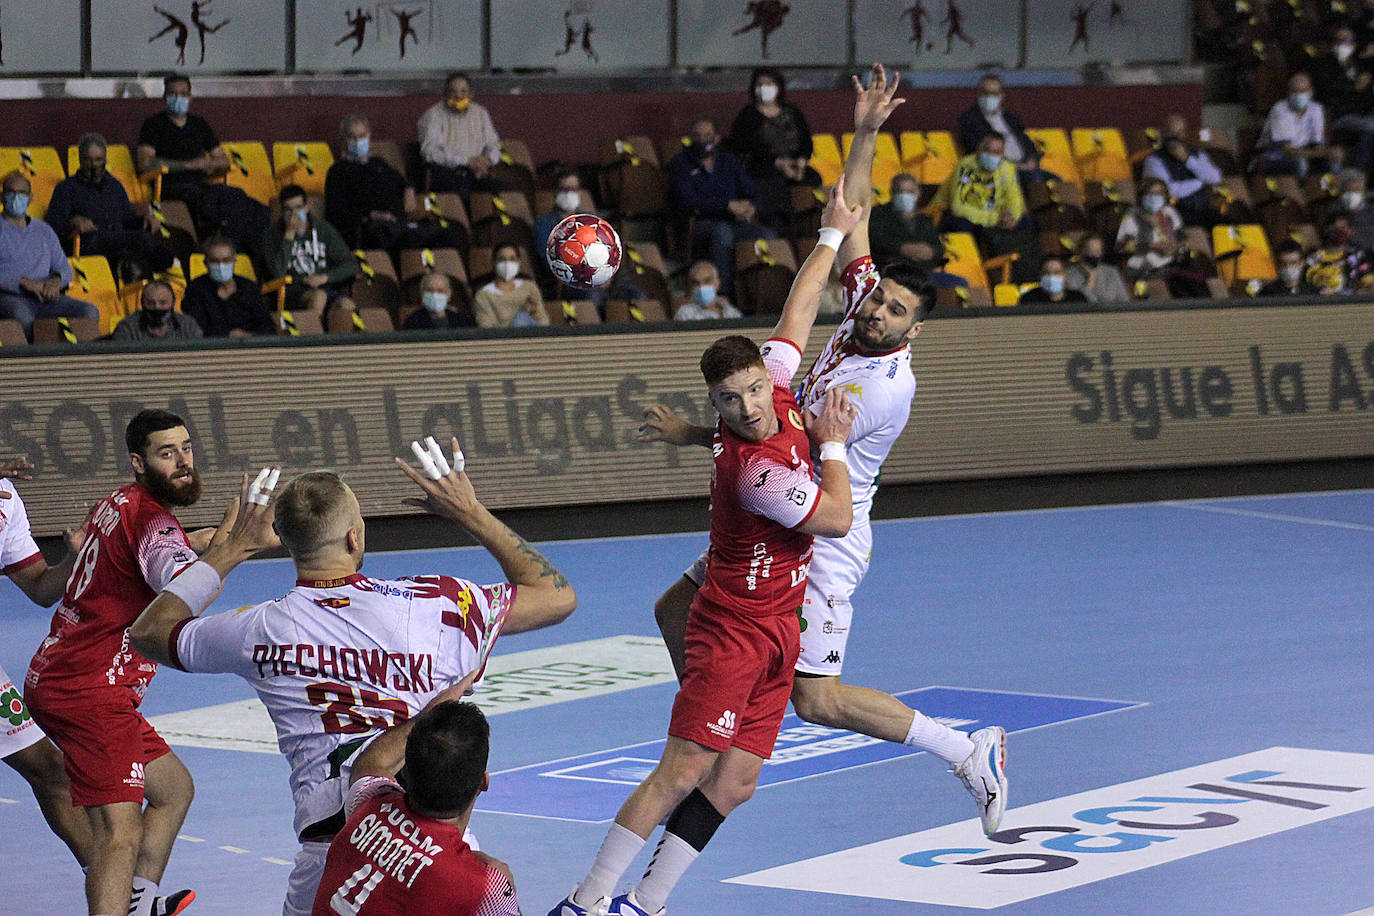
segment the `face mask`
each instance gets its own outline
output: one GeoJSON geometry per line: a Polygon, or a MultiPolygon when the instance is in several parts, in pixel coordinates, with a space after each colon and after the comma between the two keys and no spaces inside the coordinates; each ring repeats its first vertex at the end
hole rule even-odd
{"type": "Polygon", "coordinates": [[[987,171],[992,172],[996,171],[1001,163],[1002,157],[999,155],[983,152],[977,153],[977,160],[981,168],[987,171]]]}
{"type": "Polygon", "coordinates": [[[1290,104],[1295,110],[1302,111],[1307,108],[1311,100],[1312,96],[1310,92],[1297,92],[1289,95],[1288,100],[1290,104]]]}
{"type": "Polygon", "coordinates": [[[1040,284],[1043,289],[1051,295],[1058,295],[1064,291],[1064,279],[1063,275],[1045,275],[1041,277],[1040,284]]]}
{"type": "Polygon", "coordinates": [[[304,222],[308,222],[310,212],[308,206],[292,210],[297,217],[304,222]]]}
{"type": "Polygon", "coordinates": [[[990,114],[996,112],[1000,107],[1001,97],[999,93],[998,95],[980,95],[978,98],[978,104],[981,110],[986,114],[990,114]]]}
{"type": "Polygon", "coordinates": [[[694,140],[691,145],[692,150],[698,158],[705,158],[714,152],[716,147],[716,141],[705,142],[694,140]]]}
{"type": "Polygon", "coordinates": [[[165,99],[166,106],[169,112],[175,116],[181,116],[188,113],[190,99],[188,96],[176,95],[168,95],[165,99]]]}
{"type": "Polygon", "coordinates": [[[1142,205],[1147,212],[1154,213],[1162,209],[1165,204],[1165,200],[1163,196],[1158,194],[1146,194],[1142,200],[1142,205]]]}
{"type": "Polygon", "coordinates": [[[1329,231],[1327,235],[1328,246],[1337,247],[1343,248],[1348,244],[1350,237],[1350,229],[1337,228],[1329,231]]]}
{"type": "Polygon", "coordinates": [[[153,328],[160,327],[168,323],[171,315],[171,310],[155,309],[145,308],[141,310],[140,317],[142,324],[146,327],[153,328]]]}
{"type": "Polygon", "coordinates": [[[1280,274],[1284,283],[1289,286],[1296,286],[1301,278],[1304,270],[1303,265],[1285,265],[1280,267],[1280,274]]]}
{"type": "Polygon", "coordinates": [[[898,192],[892,196],[893,205],[896,210],[903,214],[908,214],[914,211],[917,203],[917,194],[910,192],[898,192]]]}
{"type": "Polygon", "coordinates": [[[771,84],[761,84],[756,87],[755,92],[756,96],[761,103],[772,103],[777,99],[779,92],[778,86],[771,84]]]}
{"type": "Polygon", "coordinates": [[[496,274],[503,280],[509,280],[515,277],[519,271],[519,263],[515,261],[504,260],[496,262],[495,267],[496,274]]]}
{"type": "Polygon", "coordinates": [[[85,180],[92,185],[99,185],[103,183],[106,172],[104,165],[98,168],[92,167],[82,167],[80,171],[85,180]]]}
{"type": "Polygon", "coordinates": [[[234,263],[228,263],[216,262],[207,265],[207,271],[212,280],[218,284],[226,284],[234,277],[234,263]]]}
{"type": "Polygon", "coordinates": [[[368,156],[370,149],[370,137],[353,137],[349,139],[347,146],[349,155],[357,159],[363,159],[368,156]]]}
{"type": "Polygon", "coordinates": [[[1101,264],[1101,255],[1085,254],[1079,257],[1082,264],[1090,268],[1095,268],[1101,264]]]}
{"type": "Polygon", "coordinates": [[[1356,47],[1352,44],[1341,43],[1335,46],[1335,55],[1340,62],[1344,63],[1352,57],[1356,47]]]}
{"type": "Polygon", "coordinates": [[[716,287],[712,285],[704,284],[694,288],[693,293],[693,302],[699,306],[705,307],[715,300],[716,296],[716,287]]]}
{"type": "Polygon", "coordinates": [[[422,303],[425,309],[431,313],[436,314],[442,313],[446,310],[448,302],[448,294],[440,291],[424,291],[422,294],[422,303]]]}
{"type": "Polygon", "coordinates": [[[30,203],[30,195],[26,193],[8,192],[3,195],[4,211],[6,215],[16,217],[25,215],[30,203]]]}
{"type": "Polygon", "coordinates": [[[555,200],[557,207],[564,212],[572,212],[579,208],[581,199],[580,192],[571,190],[562,190],[557,193],[555,200]]]}
{"type": "Polygon", "coordinates": [[[1365,201],[1365,197],[1364,193],[1357,191],[1348,191],[1342,194],[1341,199],[1344,206],[1350,210],[1355,210],[1363,208],[1365,201]]]}
{"type": "Polygon", "coordinates": [[[463,112],[467,110],[470,104],[470,99],[465,97],[463,98],[446,98],[445,103],[450,109],[457,112],[463,112]]]}

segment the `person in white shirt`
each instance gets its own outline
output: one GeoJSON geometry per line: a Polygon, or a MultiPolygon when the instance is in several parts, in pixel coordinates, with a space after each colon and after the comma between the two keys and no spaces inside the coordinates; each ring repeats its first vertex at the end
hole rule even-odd
{"type": "Polygon", "coordinates": [[[361,575],[366,530],[356,497],[335,473],[316,471],[294,478],[277,497],[247,480],[204,556],[169,584],[140,615],[131,629],[132,644],[147,657],[190,672],[238,674],[253,686],[274,721],[281,750],[290,763],[295,829],[302,843],[289,883],[283,916],[310,914],[330,841],[343,823],[351,762],[367,743],[393,724],[414,717],[441,690],[483,669],[497,636],[550,626],[568,617],[577,601],[568,580],[525,540],[493,516],[476,498],[454,439],[455,465],[433,480],[396,459],[402,471],[423,490],[423,497],[403,501],[461,524],[500,563],[507,581],[486,586],[440,574],[382,580],[361,575]],[[244,560],[278,543],[278,536],[296,563],[297,585],[280,598],[230,612],[199,616],[222,587],[223,577],[244,560]]]}
{"type": "Polygon", "coordinates": [[[729,300],[719,294],[719,277],[713,262],[702,260],[693,264],[688,272],[688,280],[690,299],[679,306],[673,318],[678,321],[740,318],[743,314],[729,300]]]}
{"type": "Polygon", "coordinates": [[[428,168],[428,192],[457,192],[466,201],[474,190],[502,190],[488,176],[491,167],[500,161],[500,141],[490,116],[485,107],[473,101],[470,81],[466,73],[454,72],[445,79],[445,97],[424,112],[418,121],[417,128],[422,157],[428,168]]]}
{"type": "Polygon", "coordinates": [[[1262,174],[1287,174],[1302,178],[1313,171],[1329,170],[1339,166],[1343,158],[1341,147],[1327,146],[1325,114],[1322,104],[1313,99],[1312,82],[1308,74],[1300,71],[1288,80],[1288,95],[1274,104],[1269,111],[1257,145],[1258,151],[1254,166],[1262,174]]]}

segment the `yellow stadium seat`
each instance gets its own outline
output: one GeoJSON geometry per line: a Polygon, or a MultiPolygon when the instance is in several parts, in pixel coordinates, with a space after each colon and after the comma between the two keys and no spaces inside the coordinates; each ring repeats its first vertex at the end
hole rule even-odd
{"type": "Polygon", "coordinates": [[[1072,150],[1075,161],[1083,181],[1119,181],[1129,183],[1133,182],[1133,175],[1124,140],[1119,130],[1115,128],[1076,128],[1071,131],[1072,150]]]}
{"type": "Polygon", "coordinates": [[[323,195],[326,173],[334,161],[332,151],[326,142],[280,141],[273,144],[272,159],[278,187],[294,184],[300,185],[308,195],[323,195]]]}
{"type": "Polygon", "coordinates": [[[1219,275],[1231,286],[1238,281],[1275,279],[1277,274],[1269,242],[1262,226],[1255,224],[1238,225],[1220,225],[1213,228],[1212,235],[1214,257],[1219,275]]]}
{"type": "Polygon", "coordinates": [[[1083,183],[1073,156],[1067,135],[1064,130],[1057,128],[1026,129],[1027,134],[1036,144],[1041,156],[1040,168],[1058,176],[1064,181],[1073,183],[1081,188],[1083,183]]]}
{"type": "Polygon", "coordinates": [[[914,138],[920,138],[920,172],[917,178],[923,184],[942,184],[953,172],[959,158],[953,135],[947,131],[928,131],[923,135],[913,132],[902,133],[902,156],[904,165],[910,170],[907,153],[909,133],[913,138],[912,143],[913,154],[915,150],[914,138]]]}
{"type": "Polygon", "coordinates": [[[53,191],[57,184],[68,177],[56,149],[52,147],[2,147],[0,151],[0,176],[18,169],[31,183],[31,202],[28,214],[41,219],[46,213],[53,191]]]}
{"type": "MultiPolygon", "coordinates": [[[[257,282],[257,276],[251,259],[247,254],[239,253],[235,258],[235,274],[257,282]]],[[[189,270],[189,280],[193,280],[206,273],[204,255],[198,251],[190,255],[189,270]]]]}
{"type": "Polygon", "coordinates": [[[242,189],[247,195],[264,204],[270,204],[277,194],[277,184],[265,146],[260,141],[230,141],[222,144],[229,159],[229,170],[225,177],[226,184],[242,189]]]}
{"type": "MultiPolygon", "coordinates": [[[[110,144],[106,151],[106,170],[118,180],[124,188],[131,202],[136,204],[144,201],[144,187],[138,180],[136,167],[129,146],[121,144],[110,144]]],[[[69,175],[76,175],[79,168],[79,154],[77,146],[73,145],[67,148],[67,171],[69,175]]]]}
{"type": "MultiPolygon", "coordinates": [[[[880,132],[876,139],[874,162],[872,172],[872,184],[876,203],[886,204],[890,197],[890,187],[893,177],[904,171],[903,165],[896,141],[890,133],[880,132]]],[[[842,148],[846,161],[852,145],[853,132],[842,135],[842,148]]]]}
{"type": "Polygon", "coordinates": [[[111,333],[119,320],[125,316],[126,310],[118,292],[112,271],[106,258],[102,256],[84,256],[68,258],[73,270],[73,280],[67,291],[68,295],[95,305],[100,310],[100,331],[102,335],[111,333]]]}
{"type": "Polygon", "coordinates": [[[1019,285],[1010,283],[998,283],[993,290],[993,304],[997,306],[1013,306],[1019,304],[1021,289],[1019,285]]]}
{"type": "Polygon", "coordinates": [[[823,185],[828,186],[833,185],[843,171],[843,157],[834,136],[830,134],[812,134],[813,151],[809,164],[821,177],[823,185]]]}
{"type": "Polygon", "coordinates": [[[948,261],[944,268],[946,272],[965,278],[970,286],[987,292],[989,286],[977,245],[972,235],[964,232],[958,232],[941,235],[948,261]]]}

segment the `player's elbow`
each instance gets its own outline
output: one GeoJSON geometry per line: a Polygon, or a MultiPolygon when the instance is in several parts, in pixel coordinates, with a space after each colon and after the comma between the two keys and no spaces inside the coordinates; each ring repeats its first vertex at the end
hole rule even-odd
{"type": "Polygon", "coordinates": [[[565,584],[558,586],[533,587],[522,586],[517,597],[517,605],[506,625],[505,632],[509,634],[530,631],[555,625],[567,619],[577,607],[576,593],[570,584],[565,584]]]}
{"type": "Polygon", "coordinates": [[[835,501],[840,504],[827,507],[828,511],[823,514],[819,512],[813,518],[814,525],[810,533],[820,536],[831,538],[838,538],[847,535],[852,525],[853,519],[852,505],[847,502],[835,501]]]}
{"type": "Polygon", "coordinates": [[[166,654],[166,629],[162,624],[157,610],[162,596],[158,596],[136,619],[128,631],[131,644],[139,653],[154,661],[163,661],[166,654]]]}

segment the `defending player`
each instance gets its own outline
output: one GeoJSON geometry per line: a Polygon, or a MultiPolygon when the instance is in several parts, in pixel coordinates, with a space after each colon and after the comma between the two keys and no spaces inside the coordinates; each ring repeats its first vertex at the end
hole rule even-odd
{"type": "Polygon", "coordinates": [[[549,916],[609,913],[637,916],[662,913],[668,893],[728,815],[753,794],[764,760],[770,757],[786,707],[798,650],[798,617],[814,534],[842,536],[852,522],[852,498],[842,450],[854,412],[839,388],[827,393],[825,406],[806,430],[789,384],[800,362],[840,240],[858,223],[861,209],[845,205],[840,181],[823,215],[820,241],[798,273],[773,334],[761,349],[744,336],[723,337],[701,357],[701,370],[721,421],[714,435],[710,548],[704,584],[693,600],[686,626],[686,662],[660,763],[623,804],[587,876],[549,916]],[[665,815],[667,825],[647,873],[630,893],[607,900],[623,873],[665,815]],[[820,486],[813,481],[808,434],[821,444],[820,486]]]}
{"type": "Polygon", "coordinates": [[[366,528],[356,498],[339,476],[325,471],[302,474],[286,485],[272,507],[274,476],[263,489],[247,483],[203,558],[151,603],[133,626],[133,644],[148,656],[190,672],[238,674],[254,688],[270,714],[291,769],[295,829],[301,842],[282,913],[286,916],[303,916],[311,911],[330,842],[343,824],[350,762],[365,744],[387,727],[416,715],[439,690],[482,668],[498,634],[523,632],[561,622],[575,609],[575,593],[565,578],[539,553],[480,504],[459,460],[428,478],[397,459],[398,466],[424,491],[424,498],[404,501],[460,523],[498,561],[508,581],[486,586],[440,574],[381,581],[361,575],[366,528]],[[221,588],[223,576],[254,554],[277,543],[277,534],[296,564],[297,586],[280,598],[237,611],[198,617],[221,588]]]}
{"type": "MultiPolygon", "coordinates": [[[[81,866],[89,864],[91,837],[90,823],[83,812],[73,807],[61,752],[34,722],[19,692],[4,669],[0,667],[0,706],[8,722],[0,734],[0,758],[28,782],[49,827],[68,847],[81,866]]],[[[57,565],[49,567],[32,537],[25,505],[9,477],[27,479],[34,466],[23,457],[0,465],[0,570],[34,602],[48,608],[59,599],[85,535],[80,528],[64,531],[68,553],[57,565]]]]}
{"type": "MultiPolygon", "coordinates": [[[[923,271],[908,262],[896,262],[879,273],[870,257],[867,222],[871,203],[871,176],[877,130],[902,100],[895,97],[896,76],[889,85],[882,67],[875,64],[868,90],[856,84],[856,131],[844,172],[847,202],[864,207],[864,218],[840,247],[846,305],[845,318],[799,385],[798,400],[811,413],[819,412],[826,392],[836,388],[850,391],[858,411],[845,451],[854,499],[854,525],[843,538],[817,537],[806,588],[800,656],[791,697],[798,714],[804,721],[853,731],[928,751],[949,763],[976,801],[985,833],[994,833],[1006,804],[1005,733],[995,725],[968,735],[939,723],[883,692],[841,682],[840,673],[852,616],[851,597],[867,570],[872,543],[869,515],[880,467],[907,423],[915,387],[909,347],[934,304],[934,293],[923,271]]],[[[701,584],[704,557],[659,599],[654,612],[679,672],[683,653],[682,634],[689,603],[701,584]]],[[[649,410],[639,441],[710,445],[712,430],[686,424],[665,406],[649,410]]]]}
{"type": "Polygon", "coordinates": [[[130,647],[129,626],[148,602],[196,557],[172,508],[194,505],[201,492],[190,436],[182,419],[164,410],[143,410],[126,426],[126,443],[136,482],[120,488],[97,504],[84,526],[85,539],[47,635],[31,661],[24,693],[36,720],[63,751],[73,804],[85,809],[94,834],[85,890],[90,914],[142,916],[183,910],[196,896],[189,890],[158,899],[158,885],[193,796],[193,782],[186,768],[138,710],[157,667],[130,647]]]}
{"type": "Polygon", "coordinates": [[[346,805],[349,820],[332,843],[311,916],[521,916],[509,870],[469,848],[463,835],[480,792],[488,788],[489,725],[478,707],[460,701],[466,683],[442,691],[417,718],[389,729],[362,752],[352,768],[352,784],[346,805]],[[394,777],[404,764],[407,785],[403,790],[394,777]],[[411,854],[396,854],[393,839],[398,837],[411,854]]]}

